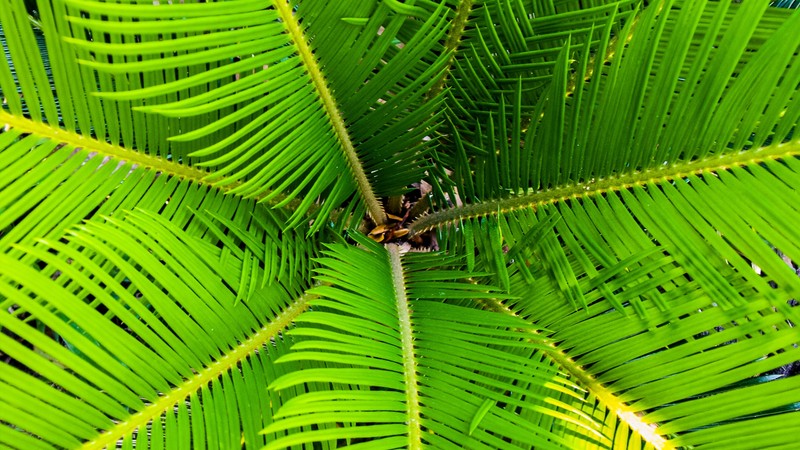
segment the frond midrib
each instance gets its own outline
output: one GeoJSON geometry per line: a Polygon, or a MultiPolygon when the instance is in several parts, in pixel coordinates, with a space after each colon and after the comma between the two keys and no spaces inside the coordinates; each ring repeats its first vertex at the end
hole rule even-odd
{"type": "MultiPolygon", "coordinates": [[[[88,151],[103,157],[109,157],[115,161],[129,163],[139,168],[156,172],[166,176],[173,177],[212,189],[220,190],[230,195],[244,196],[230,192],[242,183],[238,181],[223,185],[209,181],[207,177],[212,173],[206,171],[134,150],[115,145],[44,123],[34,121],[27,118],[13,115],[0,110],[0,126],[5,125],[23,132],[33,134],[52,141],[88,151]]],[[[280,204],[286,197],[284,193],[269,199],[268,204],[280,204]]],[[[291,211],[301,203],[301,199],[293,199],[287,206],[291,211]]],[[[252,198],[258,201],[268,196],[271,192],[266,192],[252,198]]]]}
{"type": "Polygon", "coordinates": [[[4,111],[0,111],[0,124],[5,124],[26,133],[34,134],[50,140],[113,158],[118,161],[124,161],[140,167],[157,171],[169,176],[176,177],[197,183],[212,186],[214,186],[203,179],[210,173],[189,166],[176,163],[168,160],[125,148],[46,124],[10,114],[4,111]]]}
{"type": "Polygon", "coordinates": [[[446,67],[438,81],[430,90],[427,95],[429,99],[434,98],[442,92],[447,82],[447,76],[454,60],[470,15],[472,10],[473,0],[460,0],[453,20],[445,42],[445,51],[449,53],[448,59],[446,67]]]}
{"type": "Polygon", "coordinates": [[[691,176],[706,175],[729,170],[734,167],[746,167],[758,165],[770,160],[778,160],[800,156],[800,140],[751,150],[709,157],[701,160],[676,163],[668,166],[637,171],[604,178],[594,178],[585,182],[566,185],[547,190],[526,193],[501,199],[447,208],[422,217],[408,226],[411,235],[417,234],[464,220],[502,214],[524,208],[539,208],[545,205],[600,196],[612,192],[655,184],[668,183],[691,176]]]}
{"type": "Polygon", "coordinates": [[[391,272],[400,329],[404,375],[404,380],[406,388],[406,411],[408,418],[408,449],[422,449],[421,436],[420,407],[417,374],[417,366],[413,340],[413,333],[403,271],[400,254],[400,249],[396,244],[391,244],[386,247],[389,254],[391,272]]]}
{"type": "Polygon", "coordinates": [[[81,450],[98,450],[107,448],[114,445],[120,439],[139,428],[143,427],[192,394],[237,366],[240,362],[252,355],[292,324],[295,318],[307,309],[311,295],[303,295],[267,324],[245,341],[169,392],[165,393],[155,402],[149,405],[123,422],[119,422],[93,440],[84,443],[81,450]]]}
{"type": "Polygon", "coordinates": [[[304,66],[322,102],[326,114],[329,119],[357,185],[359,194],[364,201],[370,216],[377,224],[385,224],[388,220],[385,212],[376,196],[352,142],[343,117],[330,90],[304,34],[292,11],[291,5],[285,0],[276,0],[274,4],[281,19],[284,24],[291,39],[296,46],[304,66]]]}

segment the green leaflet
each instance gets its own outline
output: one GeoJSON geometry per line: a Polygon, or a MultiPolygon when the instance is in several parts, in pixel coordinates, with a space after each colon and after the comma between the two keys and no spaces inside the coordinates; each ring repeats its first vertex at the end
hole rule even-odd
{"type": "Polygon", "coordinates": [[[496,405],[496,400],[486,399],[481,405],[478,409],[475,415],[470,423],[469,430],[469,434],[471,435],[479,425],[481,421],[486,415],[490,409],[496,405]]]}

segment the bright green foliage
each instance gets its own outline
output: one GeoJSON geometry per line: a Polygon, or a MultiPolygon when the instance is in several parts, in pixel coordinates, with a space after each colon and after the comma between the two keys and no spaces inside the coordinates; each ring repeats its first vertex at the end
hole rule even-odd
{"type": "Polygon", "coordinates": [[[799,324],[800,198],[800,13],[761,1],[395,0],[281,0],[169,1],[38,0],[33,17],[20,0],[0,0],[0,38],[8,63],[0,71],[0,448],[248,449],[413,448],[525,449],[794,448],[800,428],[800,339],[799,324]],[[402,195],[428,213],[396,221],[405,211],[402,195]]]}

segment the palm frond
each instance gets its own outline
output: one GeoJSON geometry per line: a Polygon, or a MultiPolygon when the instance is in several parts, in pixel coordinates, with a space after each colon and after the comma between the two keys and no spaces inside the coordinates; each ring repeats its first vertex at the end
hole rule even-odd
{"type": "Polygon", "coordinates": [[[397,194],[422,176],[426,131],[435,120],[435,101],[422,105],[421,99],[438,77],[445,59],[431,57],[431,51],[446,28],[446,9],[438,8],[408,36],[397,35],[408,18],[393,11],[387,3],[343,3],[339,9],[321,12],[326,2],[301,2],[296,11],[281,0],[272,6],[246,0],[236,0],[213,6],[193,4],[167,5],[140,4],[122,5],[80,0],[66,1],[70,36],[67,41],[75,47],[82,65],[96,69],[108,83],[99,90],[102,97],[125,101],[145,100],[133,109],[173,117],[198,117],[193,123],[170,130],[171,140],[190,141],[206,138],[208,142],[187,156],[200,159],[195,165],[215,168],[207,177],[220,185],[238,184],[232,191],[267,201],[282,193],[287,201],[299,195],[304,197],[292,222],[297,224],[320,195],[325,195],[317,226],[355,192],[378,224],[386,221],[376,195],[397,194]],[[167,36],[161,32],[167,21],[174,34],[167,36]],[[183,92],[203,88],[203,94],[187,96],[183,92]],[[182,71],[183,67],[205,67],[202,71],[182,71]],[[367,20],[354,26],[352,18],[367,20]],[[108,36],[102,41],[92,36],[108,36]]]}
{"type": "MultiPolygon", "coordinates": [[[[800,13],[767,11],[765,4],[729,5],[723,2],[668,2],[645,9],[627,45],[619,46],[610,63],[570,93],[570,73],[588,74],[586,59],[573,70],[566,49],[560,54],[551,83],[531,115],[525,115],[519,83],[514,103],[507,108],[501,98],[495,114],[477,124],[475,135],[454,134],[455,179],[464,190],[463,206],[454,205],[420,219],[410,227],[414,234],[435,225],[448,228],[440,234],[448,249],[463,253],[477,250],[475,269],[494,272],[494,280],[522,299],[493,306],[551,331],[556,345],[547,355],[591,393],[613,438],[618,422],[656,447],[672,448],[724,442],[726,448],[753,448],[741,435],[789,446],[798,427],[761,428],[761,423],[796,423],[798,399],[790,394],[796,382],[782,372],[800,359],[796,349],[798,314],[793,306],[799,289],[797,236],[791,224],[800,219],[796,203],[798,141],[795,132],[800,117],[798,60],[800,13]],[[766,28],[757,25],[778,13],[785,19],[766,28]],[[527,116],[531,126],[522,131],[527,116]]],[[[623,432],[617,446],[629,439],[630,433],[623,432]]]]}
{"type": "MultiPolygon", "coordinates": [[[[3,298],[2,332],[3,351],[11,361],[3,364],[5,392],[13,399],[3,420],[19,428],[7,445],[43,439],[43,444],[65,447],[106,448],[138,432],[138,440],[147,440],[149,426],[152,439],[161,439],[154,430],[187,418],[186,407],[191,409],[191,425],[182,427],[183,431],[205,436],[209,445],[226,447],[242,437],[264,443],[255,433],[265,425],[260,410],[250,410],[247,403],[238,403],[255,392],[262,403],[268,403],[265,385],[272,377],[261,368],[257,376],[244,375],[256,364],[266,365],[282,347],[268,348],[307,306],[308,295],[298,297],[286,286],[288,275],[263,282],[265,243],[246,242],[243,249],[232,235],[219,246],[185,232],[161,216],[141,210],[120,216],[87,222],[58,239],[41,240],[35,245],[14,245],[15,250],[34,259],[39,271],[26,260],[3,253],[0,292],[3,298]],[[66,422],[64,411],[82,411],[66,422]],[[247,301],[235,302],[244,295],[247,301]]],[[[170,443],[184,438],[173,434],[170,443]]]]}
{"type": "Polygon", "coordinates": [[[296,282],[307,278],[310,268],[306,256],[316,251],[314,240],[300,240],[293,233],[281,231],[288,216],[281,210],[271,209],[240,197],[224,197],[224,192],[203,182],[204,172],[62,131],[54,136],[44,135],[52,131],[48,126],[0,113],[0,118],[12,126],[0,136],[0,153],[5,161],[15,161],[2,169],[0,216],[0,244],[5,252],[27,258],[13,249],[13,245],[30,245],[41,239],[59,240],[67,229],[83,221],[106,216],[124,215],[127,210],[140,209],[158,214],[173,223],[176,228],[213,245],[241,247],[235,255],[243,259],[243,250],[267,261],[271,266],[287,268],[286,273],[298,274],[291,281],[280,279],[297,295],[296,282]],[[210,213],[217,221],[222,220],[229,230],[244,230],[232,237],[225,237],[233,231],[211,233],[211,222],[202,218],[210,213]],[[259,245],[242,243],[244,234],[259,245]]]}
{"type": "MultiPolygon", "coordinates": [[[[638,1],[596,1],[583,8],[576,2],[507,2],[486,1],[474,6],[471,13],[470,28],[465,31],[452,72],[452,98],[459,117],[484,117],[490,111],[495,111],[501,101],[512,102],[518,84],[522,83],[523,108],[529,110],[549,84],[559,54],[565,49],[570,54],[591,61],[590,66],[602,64],[607,56],[603,53],[608,46],[609,35],[624,39],[628,36],[622,33],[622,25],[633,20],[638,1]]],[[[459,131],[469,132],[468,126],[459,131]]]]}
{"type": "MultiPolygon", "coordinates": [[[[564,367],[577,377],[583,387],[599,396],[597,402],[650,425],[654,441],[672,447],[724,442],[728,448],[751,448],[751,441],[718,441],[726,433],[760,439],[758,423],[781,414],[790,414],[782,419],[789,425],[797,411],[793,380],[786,372],[800,357],[796,347],[798,315],[794,300],[798,287],[792,244],[786,254],[761,236],[761,230],[775,231],[773,226],[749,230],[749,235],[714,228],[701,218],[708,215],[708,203],[690,210],[677,200],[696,188],[653,186],[634,195],[618,194],[571,202],[557,207],[563,218],[556,227],[570,271],[561,270],[561,277],[570,276],[586,304],[584,313],[568,300],[570,291],[560,284],[559,277],[547,276],[548,257],[526,259],[535,281],[528,281],[518,269],[520,261],[511,266],[512,292],[538,292],[536,297],[507,304],[512,310],[535,321],[537,325],[557,331],[551,336],[559,344],[553,353],[564,367]],[[654,253],[647,248],[655,241],[663,246],[654,253]],[[690,215],[689,226],[679,217],[690,215]],[[591,330],[604,330],[588,339],[591,330]],[[717,409],[710,405],[725,403],[725,408],[717,409]],[[558,356],[562,348],[569,359],[558,356]],[[783,392],[771,398],[769,392],[783,392]]],[[[734,220],[762,221],[751,200],[735,201],[722,190],[716,202],[745,213],[729,216],[734,220]]],[[[790,426],[765,429],[763,438],[775,443],[789,444],[798,428],[790,426]]],[[[771,218],[787,217],[787,211],[779,209],[771,218]]],[[[694,179],[690,184],[705,184],[704,180],[694,179]]]]}
{"type": "Polygon", "coordinates": [[[553,69],[553,78],[542,100],[534,104],[525,101],[521,80],[514,83],[507,99],[500,96],[496,106],[485,108],[489,114],[464,125],[454,124],[453,177],[465,192],[453,193],[470,204],[477,198],[510,198],[506,204],[485,204],[481,212],[469,211],[463,215],[483,215],[528,204],[519,197],[548,191],[567,198],[582,189],[594,190],[607,182],[614,185],[637,182],[626,177],[649,179],[648,171],[669,176],[692,172],[704,164],[715,166],[716,158],[786,140],[798,119],[795,104],[796,79],[797,15],[787,11],[766,13],[766,4],[727,6],[714,2],[668,2],[664,7],[647,8],[636,22],[630,21],[622,34],[632,33],[626,46],[619,44],[612,63],[573,90],[569,83],[582,80],[593,67],[585,57],[572,64],[569,48],[563,47],[553,69]],[[645,100],[652,97],[663,99],[656,104],[645,100]],[[757,27],[761,21],[772,24],[768,27],[757,27]],[[777,15],[784,16],[780,22],[771,21],[777,15]]]}
{"type": "Polygon", "coordinates": [[[315,240],[282,229],[287,215],[209,186],[202,172],[63,131],[54,136],[48,126],[0,113],[11,126],[0,137],[2,159],[15,162],[3,168],[0,238],[2,245],[2,340],[4,395],[10,398],[3,420],[11,426],[0,440],[13,447],[107,448],[118,443],[164,439],[168,448],[202,442],[217,443],[246,441],[263,445],[265,438],[256,432],[265,426],[260,410],[250,410],[242,398],[267,398],[264,369],[251,369],[251,364],[269,367],[278,350],[265,349],[304,307],[302,303],[293,306],[292,298],[304,298],[315,240]],[[192,437],[172,432],[159,435],[157,430],[174,428],[177,419],[192,437]],[[203,424],[231,416],[229,429],[203,424]],[[242,411],[233,415],[230,401],[238,399],[242,411]],[[65,411],[74,411],[77,417],[65,419],[65,411]]]}
{"type": "Polygon", "coordinates": [[[575,388],[552,368],[527,359],[544,345],[545,339],[523,321],[503,315],[442,302],[447,299],[496,298],[497,292],[489,287],[465,281],[471,274],[449,267],[438,254],[402,254],[397,246],[383,247],[357,236],[364,248],[349,247],[342,244],[330,246],[319,261],[318,280],[325,284],[310,291],[320,297],[310,302],[312,311],[301,315],[289,335],[305,337],[283,361],[319,361],[334,365],[323,369],[298,371],[277,379],[271,387],[279,390],[309,382],[341,383],[346,381],[360,388],[354,391],[336,390],[309,393],[286,402],[267,432],[310,423],[339,423],[339,428],[299,434],[272,442],[267,448],[277,448],[324,439],[344,439],[353,444],[365,439],[382,448],[432,446],[439,448],[507,448],[506,437],[546,448],[567,448],[566,442],[548,428],[539,426],[530,416],[546,415],[578,425],[586,439],[599,438],[588,416],[566,403],[550,399],[547,392],[576,396],[575,388]],[[363,276],[369,271],[379,271],[384,277],[363,276]]]}

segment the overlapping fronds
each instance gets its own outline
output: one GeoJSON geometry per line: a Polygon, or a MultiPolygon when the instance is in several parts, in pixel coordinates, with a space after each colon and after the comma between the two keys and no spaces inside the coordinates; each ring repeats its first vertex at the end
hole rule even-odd
{"type": "Polygon", "coordinates": [[[4,161],[14,162],[2,168],[0,187],[0,243],[2,251],[28,261],[14,246],[35,244],[39,239],[57,240],[73,225],[98,217],[122,215],[131,210],[138,209],[156,213],[193,238],[203,238],[208,244],[242,248],[235,253],[241,259],[251,259],[257,256],[266,262],[270,277],[281,280],[289,291],[298,296],[311,271],[307,256],[315,251],[313,240],[298,239],[294,232],[282,231],[287,215],[281,211],[263,207],[252,201],[233,196],[225,197],[223,191],[202,182],[203,172],[65,132],[49,137],[42,134],[50,128],[24,119],[17,119],[0,112],[0,118],[12,125],[0,137],[0,153],[4,161]],[[281,275],[276,271],[279,266],[283,268],[281,275]],[[283,278],[291,272],[296,276],[283,278]]]}
{"type": "Polygon", "coordinates": [[[585,60],[591,70],[596,65],[602,65],[608,56],[606,49],[615,46],[615,40],[628,38],[622,31],[624,24],[632,22],[639,0],[589,2],[584,5],[574,1],[559,2],[547,1],[522,2],[518,1],[482,1],[473,5],[469,25],[464,32],[450,77],[451,91],[454,101],[451,105],[456,111],[451,118],[459,124],[459,131],[469,133],[472,126],[470,120],[477,116],[485,119],[485,115],[496,110],[502,102],[513,102],[516,90],[521,84],[522,108],[532,110],[537,99],[550,83],[559,55],[564,47],[571,56],[585,60]]]}
{"type": "Polygon", "coordinates": [[[799,349],[800,173],[800,13],[755,1],[292,0],[155,1],[39,0],[33,25],[23,1],[0,0],[0,35],[7,64],[0,69],[0,448],[400,448],[551,449],[792,448],[800,431],[799,349]],[[390,224],[380,198],[394,196],[390,224]],[[416,210],[429,203],[434,211],[419,218],[416,210]],[[432,252],[408,251],[412,245],[438,248],[432,252]]]}
{"type": "Polygon", "coordinates": [[[234,235],[222,235],[219,246],[190,234],[158,215],[139,210],[101,221],[93,220],[70,230],[63,237],[38,241],[37,245],[15,245],[15,250],[35,259],[35,266],[6,252],[2,257],[2,349],[7,361],[3,364],[4,420],[16,424],[17,430],[8,429],[0,439],[7,445],[43,448],[49,446],[99,448],[114,447],[119,439],[163,439],[161,428],[173,429],[180,420],[182,433],[169,433],[167,448],[179,448],[178,442],[207,442],[210,447],[227,447],[243,439],[264,442],[256,433],[265,423],[260,409],[251,409],[251,400],[269,404],[264,384],[274,377],[270,360],[282,347],[269,348],[291,321],[306,308],[307,296],[294,300],[279,277],[263,267],[274,257],[265,242],[247,242],[243,249],[234,235]],[[236,302],[244,294],[247,302],[236,302]]]}
{"type": "MultiPolygon", "coordinates": [[[[659,173],[679,175],[716,166],[715,158],[784,141],[791,135],[798,118],[797,85],[798,15],[786,10],[768,11],[766,4],[730,5],[724,2],[677,2],[652,5],[634,22],[622,34],[631,33],[626,45],[618,41],[614,58],[597,70],[588,58],[574,60],[574,52],[564,45],[552,69],[552,80],[539,103],[526,102],[522,81],[513,84],[506,100],[499,96],[497,107],[486,107],[486,114],[469,122],[453,125],[453,179],[459,187],[455,195],[468,204],[480,199],[524,196],[549,191],[567,198],[585,188],[590,190],[650,179],[659,173]]],[[[500,209],[508,209],[533,202],[510,202],[500,209]]],[[[463,92],[482,92],[485,82],[463,92]]],[[[482,211],[491,212],[492,206],[486,205],[482,211]]]]}
{"type": "MultiPolygon", "coordinates": [[[[800,219],[797,207],[765,193],[764,186],[771,179],[763,174],[772,168],[781,173],[779,182],[798,183],[796,159],[786,167],[783,162],[770,162],[754,173],[741,169],[676,184],[651,185],[641,189],[568,201],[542,210],[539,219],[557,213],[561,218],[554,227],[557,238],[527,246],[529,257],[517,250],[516,242],[524,245],[524,235],[510,230],[504,236],[516,259],[508,267],[512,293],[537,292],[505,306],[553,332],[552,339],[559,343],[550,354],[613,414],[612,422],[642,421],[653,440],[666,448],[715,443],[730,448],[751,448],[754,441],[788,446],[796,437],[798,399],[794,366],[799,359],[796,299],[800,284],[797,274],[797,235],[778,223],[800,219]],[[783,427],[766,426],[781,422],[783,427]]],[[[517,212],[513,223],[537,226],[536,214],[517,212]]]]}
{"type": "Polygon", "coordinates": [[[789,447],[794,441],[798,428],[797,368],[800,313],[796,307],[800,283],[797,273],[797,232],[786,224],[800,219],[793,188],[800,182],[796,157],[672,182],[652,183],[642,188],[573,198],[537,208],[520,210],[492,219],[463,220],[458,226],[471,241],[452,245],[455,252],[479,251],[474,263],[478,269],[494,270],[497,283],[508,282],[510,293],[521,299],[487,304],[488,308],[527,318],[536,325],[554,331],[551,341],[558,344],[544,353],[589,393],[586,398],[597,421],[604,422],[604,434],[622,449],[640,440],[661,449],[716,444],[729,448],[752,449],[754,441],[789,447]]]}
{"type": "Polygon", "coordinates": [[[728,448],[753,448],[753,442],[782,446],[792,443],[798,431],[797,379],[790,377],[799,359],[796,300],[800,287],[796,223],[800,218],[797,202],[800,104],[800,63],[798,59],[800,14],[789,11],[768,11],[765,3],[661,2],[643,11],[628,42],[618,47],[610,63],[581,83],[591,66],[573,58],[566,46],[561,50],[551,83],[531,114],[525,112],[523,91],[518,83],[515,103],[501,104],[468,135],[453,126],[454,179],[460,189],[449,198],[452,206],[423,218],[410,226],[417,233],[434,225],[447,227],[440,240],[453,252],[467,253],[477,269],[495,272],[495,282],[522,299],[493,307],[554,331],[550,358],[573,375],[596,402],[610,438],[621,428],[619,446],[628,445],[631,428],[650,445],[666,448],[713,444],[728,448]]]}
{"type": "Polygon", "coordinates": [[[66,8],[71,36],[67,41],[75,48],[82,65],[97,70],[108,83],[100,88],[99,96],[124,101],[145,100],[133,109],[173,117],[198,117],[193,127],[190,123],[166,130],[172,141],[201,141],[188,156],[197,159],[196,165],[215,168],[207,177],[219,185],[238,184],[231,191],[266,201],[283,194],[287,201],[301,194],[305,199],[298,207],[293,223],[299,223],[311,205],[323,197],[319,224],[354,194],[378,224],[386,220],[376,196],[398,194],[424,174],[425,137],[436,118],[436,101],[422,105],[422,97],[439,77],[445,58],[436,58],[431,51],[447,28],[446,9],[393,9],[391,2],[343,2],[335,9],[320,1],[303,1],[295,8],[283,0],[270,3],[239,0],[209,4],[155,4],[149,2],[120,5],[93,1],[67,0],[66,8]],[[405,25],[410,12],[423,11],[426,19],[414,29],[405,25]],[[201,140],[220,132],[206,146],[201,140]],[[225,111],[216,118],[207,114],[225,111]]]}
{"type": "Polygon", "coordinates": [[[87,448],[115,447],[117,441],[164,442],[165,448],[231,442],[266,442],[257,432],[268,423],[242,399],[269,398],[264,386],[273,378],[270,359],[283,350],[265,348],[305,305],[292,303],[307,288],[315,240],[282,229],[285,215],[239,197],[229,196],[201,181],[202,172],[62,131],[56,140],[35,132],[50,133],[49,127],[3,114],[9,126],[0,137],[1,160],[12,162],[2,168],[0,217],[2,333],[4,420],[14,428],[4,428],[0,441],[15,448],[72,448],[86,442],[87,448]],[[230,416],[229,429],[207,424],[230,416]]]}

